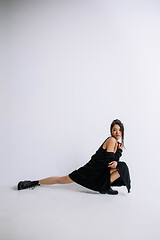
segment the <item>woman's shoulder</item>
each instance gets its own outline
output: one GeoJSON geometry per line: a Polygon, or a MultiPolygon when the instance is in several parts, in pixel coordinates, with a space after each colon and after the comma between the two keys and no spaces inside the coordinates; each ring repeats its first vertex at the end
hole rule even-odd
{"type": "Polygon", "coordinates": [[[111,136],[106,139],[108,140],[110,140],[113,139],[111,140],[117,142],[115,138],[111,136]]]}
{"type": "Polygon", "coordinates": [[[102,147],[104,148],[102,149],[106,149],[109,142],[110,143],[115,143],[116,145],[117,142],[115,138],[111,136],[112,137],[108,137],[105,142],[104,142],[102,147]]]}
{"type": "Polygon", "coordinates": [[[105,143],[109,143],[107,142],[111,143],[115,143],[116,145],[117,142],[115,138],[111,136],[112,137],[108,137],[105,142],[105,143]]]}

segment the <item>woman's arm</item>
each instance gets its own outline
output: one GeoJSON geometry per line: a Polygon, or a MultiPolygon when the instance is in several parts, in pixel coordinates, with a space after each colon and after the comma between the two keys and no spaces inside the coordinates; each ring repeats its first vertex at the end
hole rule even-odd
{"type": "Polygon", "coordinates": [[[109,152],[113,152],[114,154],[114,150],[116,143],[116,139],[114,137],[110,137],[106,142],[106,151],[109,152]]]}
{"type": "Polygon", "coordinates": [[[115,160],[116,155],[115,155],[114,150],[116,143],[116,139],[114,137],[110,137],[112,138],[109,138],[106,144],[106,158],[108,165],[107,167],[116,168],[117,164],[117,162],[115,160]]]}
{"type": "Polygon", "coordinates": [[[122,149],[123,147],[121,143],[118,143],[118,150],[117,150],[115,154],[114,152],[114,147],[116,143],[116,140],[112,137],[108,140],[106,148],[106,158],[108,165],[108,167],[114,168],[116,167],[120,157],[122,156],[122,149]]]}

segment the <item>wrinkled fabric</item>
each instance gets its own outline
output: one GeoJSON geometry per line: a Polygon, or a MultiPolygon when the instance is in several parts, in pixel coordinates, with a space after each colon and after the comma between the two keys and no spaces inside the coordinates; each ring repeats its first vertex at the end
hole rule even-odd
{"type": "Polygon", "coordinates": [[[102,143],[102,144],[99,148],[93,156],[92,154],[90,161],[85,164],[85,165],[76,170],[75,170],[69,174],[69,177],[75,182],[89,189],[96,191],[103,191],[109,188],[110,185],[113,186],[126,186],[126,187],[129,193],[130,192],[131,184],[130,178],[129,169],[126,163],[124,162],[119,161],[119,160],[122,155],[123,150],[117,147],[117,151],[115,153],[111,152],[107,152],[106,149],[103,149],[103,144],[108,138],[102,143]],[[113,161],[117,161],[117,163],[118,163],[116,168],[120,175],[120,177],[112,183],[110,184],[110,168],[108,167],[108,163],[113,161]]]}

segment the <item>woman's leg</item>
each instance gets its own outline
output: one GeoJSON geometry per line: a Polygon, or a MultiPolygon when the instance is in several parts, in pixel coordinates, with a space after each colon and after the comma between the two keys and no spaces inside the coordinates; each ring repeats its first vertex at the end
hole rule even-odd
{"type": "Polygon", "coordinates": [[[111,183],[120,177],[120,175],[118,171],[115,169],[117,168],[113,169],[110,169],[110,181],[111,183]]]}
{"type": "Polygon", "coordinates": [[[110,168],[110,174],[111,174],[118,169],[114,168],[110,168]]]}
{"type": "Polygon", "coordinates": [[[41,185],[45,184],[43,185],[59,184],[63,184],[72,183],[75,181],[71,180],[71,179],[68,174],[67,176],[57,177],[50,177],[43,179],[39,180],[39,184],[41,185]]]}
{"type": "Polygon", "coordinates": [[[17,186],[17,189],[20,190],[21,190],[33,187],[33,188],[37,186],[43,184],[41,185],[46,184],[46,185],[53,184],[58,184],[56,183],[61,184],[70,183],[75,182],[71,180],[68,174],[67,176],[59,177],[51,177],[35,181],[25,180],[27,181],[20,181],[17,186]]]}

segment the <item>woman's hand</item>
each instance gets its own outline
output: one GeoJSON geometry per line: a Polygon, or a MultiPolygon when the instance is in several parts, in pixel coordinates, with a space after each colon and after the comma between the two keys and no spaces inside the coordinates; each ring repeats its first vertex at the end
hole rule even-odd
{"type": "Polygon", "coordinates": [[[118,143],[118,149],[122,149],[123,151],[124,145],[122,143],[118,143]]]}
{"type": "Polygon", "coordinates": [[[116,168],[117,164],[118,164],[117,161],[113,161],[109,163],[108,162],[108,167],[112,168],[116,168]]]}

